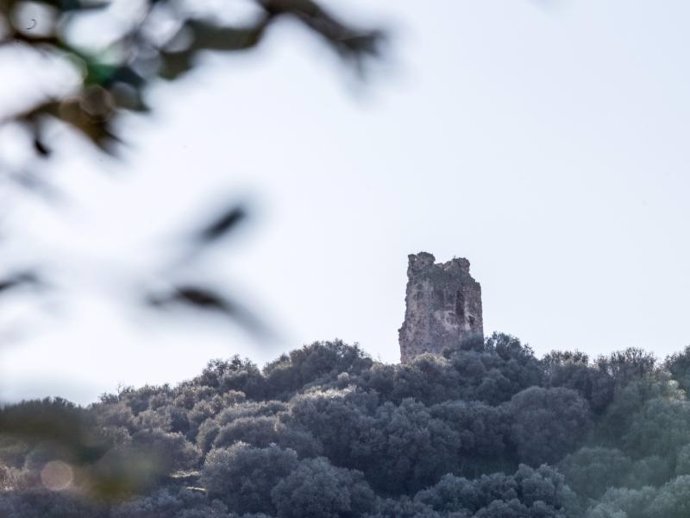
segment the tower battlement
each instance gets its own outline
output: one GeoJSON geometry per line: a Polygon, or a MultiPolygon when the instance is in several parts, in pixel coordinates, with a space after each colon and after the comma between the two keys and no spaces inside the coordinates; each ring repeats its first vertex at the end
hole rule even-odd
{"type": "Polygon", "coordinates": [[[439,354],[446,348],[456,346],[466,338],[478,335],[483,336],[481,285],[469,274],[470,264],[466,258],[455,258],[445,263],[436,263],[433,255],[426,252],[408,255],[408,280],[406,292],[406,308],[405,319],[399,331],[399,340],[402,363],[407,363],[420,354],[427,352],[439,354]]]}

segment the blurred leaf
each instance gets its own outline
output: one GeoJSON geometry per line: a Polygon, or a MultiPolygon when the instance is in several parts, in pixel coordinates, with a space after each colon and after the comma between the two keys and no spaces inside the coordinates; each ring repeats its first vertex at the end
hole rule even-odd
{"type": "Polygon", "coordinates": [[[146,301],[149,306],[162,309],[177,305],[198,310],[219,313],[228,317],[254,335],[265,338],[271,335],[267,326],[252,312],[225,295],[213,289],[194,285],[180,285],[167,292],[147,295],[146,301]]]}
{"type": "MultiPolygon", "coordinates": [[[[67,98],[61,101],[49,99],[27,111],[14,114],[11,118],[29,125],[33,130],[36,138],[46,117],[58,119],[77,130],[101,150],[109,154],[115,154],[115,146],[120,140],[114,133],[111,127],[111,119],[116,115],[114,98],[109,91],[99,86],[94,85],[83,91],[80,96],[67,98]]],[[[8,120],[0,120],[0,124],[8,120]]]]}
{"type": "Polygon", "coordinates": [[[111,120],[115,114],[112,95],[106,90],[100,87],[95,86],[84,92],[80,98],[72,98],[61,103],[58,110],[58,118],[79,131],[101,150],[108,154],[115,154],[115,145],[121,141],[115,134],[111,127],[111,120]]]}
{"type": "MultiPolygon", "coordinates": [[[[107,10],[102,14],[128,30],[125,36],[103,49],[96,43],[78,47],[70,41],[69,23],[88,11],[110,7],[116,2],[79,0],[35,0],[48,14],[49,23],[37,25],[29,11],[22,13],[32,2],[16,0],[0,0],[0,47],[32,51],[51,65],[60,61],[73,72],[77,82],[69,91],[38,100],[28,108],[8,116],[0,115],[0,125],[15,124],[27,127],[31,136],[29,145],[34,157],[52,158],[56,145],[47,139],[46,125],[56,120],[75,130],[104,153],[114,154],[120,139],[117,133],[119,116],[126,110],[148,113],[145,97],[153,84],[162,79],[177,79],[197,66],[197,54],[207,51],[236,52],[254,48],[261,42],[269,26],[284,15],[297,17],[308,28],[322,36],[348,63],[359,65],[364,57],[378,53],[379,32],[359,31],[326,12],[311,0],[253,0],[264,14],[248,26],[230,26],[199,19],[169,0],[149,0],[133,9],[107,10]],[[181,26],[179,38],[168,46],[156,38],[157,15],[163,11],[174,18],[172,26],[181,26]],[[18,13],[25,17],[17,24],[13,17],[18,13]]],[[[0,407],[0,436],[11,436],[32,447],[48,445],[73,466],[81,488],[93,496],[108,500],[121,498],[148,486],[164,473],[166,465],[148,451],[116,446],[99,432],[85,411],[59,398],[0,407]]],[[[270,336],[268,328],[254,313],[217,289],[191,284],[173,283],[170,289],[148,295],[147,302],[151,307],[163,309],[173,306],[223,315],[259,337],[270,336]]],[[[247,218],[245,206],[232,203],[191,236],[200,245],[213,244],[226,237],[247,218]]],[[[0,279],[0,296],[24,287],[45,287],[41,272],[26,268],[0,279]]],[[[10,179],[31,192],[51,194],[50,185],[34,170],[25,173],[9,175],[10,179]]],[[[55,91],[45,85],[38,85],[37,91],[55,91]]]]}
{"type": "Polygon", "coordinates": [[[274,15],[286,14],[295,16],[307,26],[323,37],[327,43],[344,58],[354,63],[360,72],[363,59],[367,57],[375,57],[381,54],[381,45],[385,35],[381,30],[359,30],[342,22],[322,8],[315,2],[311,0],[262,0],[262,4],[267,11],[274,15]]]}
{"type": "Polygon", "coordinates": [[[192,49],[188,49],[184,51],[172,52],[161,51],[159,55],[162,65],[161,69],[159,73],[161,78],[167,80],[173,80],[178,79],[181,75],[190,71],[193,67],[193,61],[195,53],[192,49]]]}
{"type": "Polygon", "coordinates": [[[49,452],[48,459],[60,460],[73,468],[76,475],[75,483],[92,497],[101,500],[120,500],[149,487],[167,474],[165,462],[149,451],[125,446],[115,446],[110,439],[104,437],[89,411],[60,398],[48,398],[41,400],[28,401],[0,408],[0,437],[13,437],[32,448],[40,447],[49,452]]]}
{"type": "Polygon", "coordinates": [[[201,20],[191,20],[186,23],[185,27],[193,32],[193,48],[197,50],[206,49],[210,50],[229,51],[244,50],[256,46],[263,35],[268,23],[269,18],[264,18],[254,26],[241,28],[231,27],[220,27],[201,20]]]}
{"type": "Polygon", "coordinates": [[[52,150],[43,142],[44,141],[37,136],[33,140],[33,144],[34,148],[39,155],[45,158],[50,157],[52,150]]]}
{"type": "Polygon", "coordinates": [[[38,195],[44,199],[51,202],[64,201],[63,194],[51,183],[37,173],[29,171],[8,175],[8,179],[21,188],[35,195],[38,195]]]}
{"type": "Polygon", "coordinates": [[[100,85],[109,84],[113,76],[119,68],[117,65],[106,64],[90,61],[86,61],[87,68],[87,72],[84,80],[84,84],[89,85],[93,84],[100,85]]]}
{"type": "Polygon", "coordinates": [[[33,0],[35,2],[53,7],[63,12],[78,11],[101,9],[106,7],[112,2],[106,1],[91,1],[69,0],[33,0]]]}
{"type": "Polygon", "coordinates": [[[24,271],[9,276],[3,279],[0,279],[0,295],[1,295],[13,289],[29,285],[36,286],[40,284],[39,276],[35,272],[29,271],[24,271]]]}
{"type": "Polygon", "coordinates": [[[233,230],[242,222],[247,218],[247,212],[244,206],[240,205],[232,204],[217,217],[201,229],[196,235],[196,239],[202,243],[207,244],[215,242],[223,237],[233,230]]]}
{"type": "Polygon", "coordinates": [[[96,462],[88,466],[84,474],[84,484],[91,495],[101,500],[112,501],[117,501],[136,493],[149,488],[166,474],[163,466],[156,457],[149,452],[138,449],[123,447],[117,447],[111,449],[96,462]]]}
{"type": "MultiPolygon", "coordinates": [[[[101,151],[113,155],[119,139],[115,131],[115,120],[124,109],[145,113],[149,111],[143,95],[157,79],[176,80],[197,65],[197,55],[204,51],[243,51],[258,46],[271,23],[284,16],[292,16],[302,21],[305,26],[318,34],[348,63],[362,73],[365,58],[379,55],[383,33],[375,30],[360,30],[342,21],[311,0],[253,0],[265,14],[248,26],[228,26],[165,6],[166,12],[177,18],[180,25],[178,35],[164,44],[156,40],[149,29],[161,4],[167,2],[150,0],[144,4],[144,11],[131,14],[132,29],[125,36],[105,50],[97,48],[73,47],[59,28],[79,14],[96,8],[100,9],[112,5],[110,1],[92,2],[80,0],[36,0],[41,4],[55,8],[57,20],[46,34],[12,28],[9,18],[22,1],[0,1],[0,26],[6,25],[11,29],[0,37],[0,43],[19,43],[46,56],[56,56],[79,69],[85,67],[78,93],[38,103],[26,112],[5,118],[3,122],[25,122],[32,120],[37,124],[36,135],[45,121],[38,116],[48,114],[63,121],[83,135],[101,151]]],[[[34,151],[41,157],[49,157],[50,149],[42,139],[33,142],[34,151]]]]}
{"type": "Polygon", "coordinates": [[[92,462],[102,456],[107,450],[107,445],[88,424],[84,416],[83,410],[60,398],[26,402],[0,409],[0,434],[14,436],[30,444],[49,442],[57,445],[69,453],[70,461],[80,463],[92,462]]]}

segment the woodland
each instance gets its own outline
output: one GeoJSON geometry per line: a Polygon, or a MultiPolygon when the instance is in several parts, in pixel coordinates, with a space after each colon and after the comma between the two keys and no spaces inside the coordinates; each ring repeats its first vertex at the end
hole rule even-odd
{"type": "Polygon", "coordinates": [[[308,344],[262,367],[238,357],[211,361],[199,376],[174,386],[125,387],[84,408],[61,399],[45,399],[4,406],[0,415],[0,425],[9,430],[13,421],[24,425],[0,441],[0,516],[11,518],[89,518],[372,517],[534,518],[561,517],[671,518],[688,516],[690,496],[690,347],[661,361],[639,349],[631,348],[594,359],[578,351],[553,351],[540,359],[514,336],[495,334],[485,339],[470,339],[438,356],[423,354],[408,364],[385,364],[372,360],[358,347],[338,340],[308,344]]]}

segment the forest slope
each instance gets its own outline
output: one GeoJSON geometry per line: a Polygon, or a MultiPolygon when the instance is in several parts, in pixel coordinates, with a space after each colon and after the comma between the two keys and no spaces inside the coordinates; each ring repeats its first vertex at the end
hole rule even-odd
{"type": "Polygon", "coordinates": [[[514,336],[495,334],[485,340],[469,340],[440,356],[422,355],[406,366],[376,363],[357,347],[337,341],[316,343],[291,352],[262,368],[239,358],[212,361],[198,377],[175,386],[127,388],[83,409],[62,400],[33,401],[5,407],[0,414],[0,429],[18,415],[34,415],[40,434],[19,430],[0,439],[0,516],[9,518],[54,517],[166,518],[295,517],[509,517],[666,518],[690,516],[690,403],[685,395],[690,383],[690,348],[661,362],[637,348],[592,360],[580,352],[553,352],[540,359],[514,336]],[[45,416],[60,416],[64,429],[41,428],[45,416]],[[73,437],[79,448],[66,448],[64,437],[73,437]]]}

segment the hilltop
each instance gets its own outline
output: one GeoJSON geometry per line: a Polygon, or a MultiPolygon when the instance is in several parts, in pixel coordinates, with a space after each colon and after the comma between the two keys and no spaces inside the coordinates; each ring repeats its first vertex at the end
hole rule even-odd
{"type": "Polygon", "coordinates": [[[484,340],[474,337],[438,355],[422,354],[404,366],[376,363],[357,347],[337,341],[313,343],[284,355],[260,369],[252,362],[238,358],[211,361],[198,377],[175,386],[126,388],[84,409],[62,400],[34,401],[4,408],[0,420],[5,430],[14,417],[31,415],[37,427],[17,431],[0,442],[0,515],[14,518],[49,517],[176,518],[258,516],[267,517],[413,517],[667,517],[683,516],[690,479],[690,409],[686,394],[690,380],[690,349],[661,361],[635,348],[591,360],[580,352],[553,352],[540,359],[514,336],[495,334],[484,340]],[[40,427],[58,416],[60,427],[40,427]]]}

